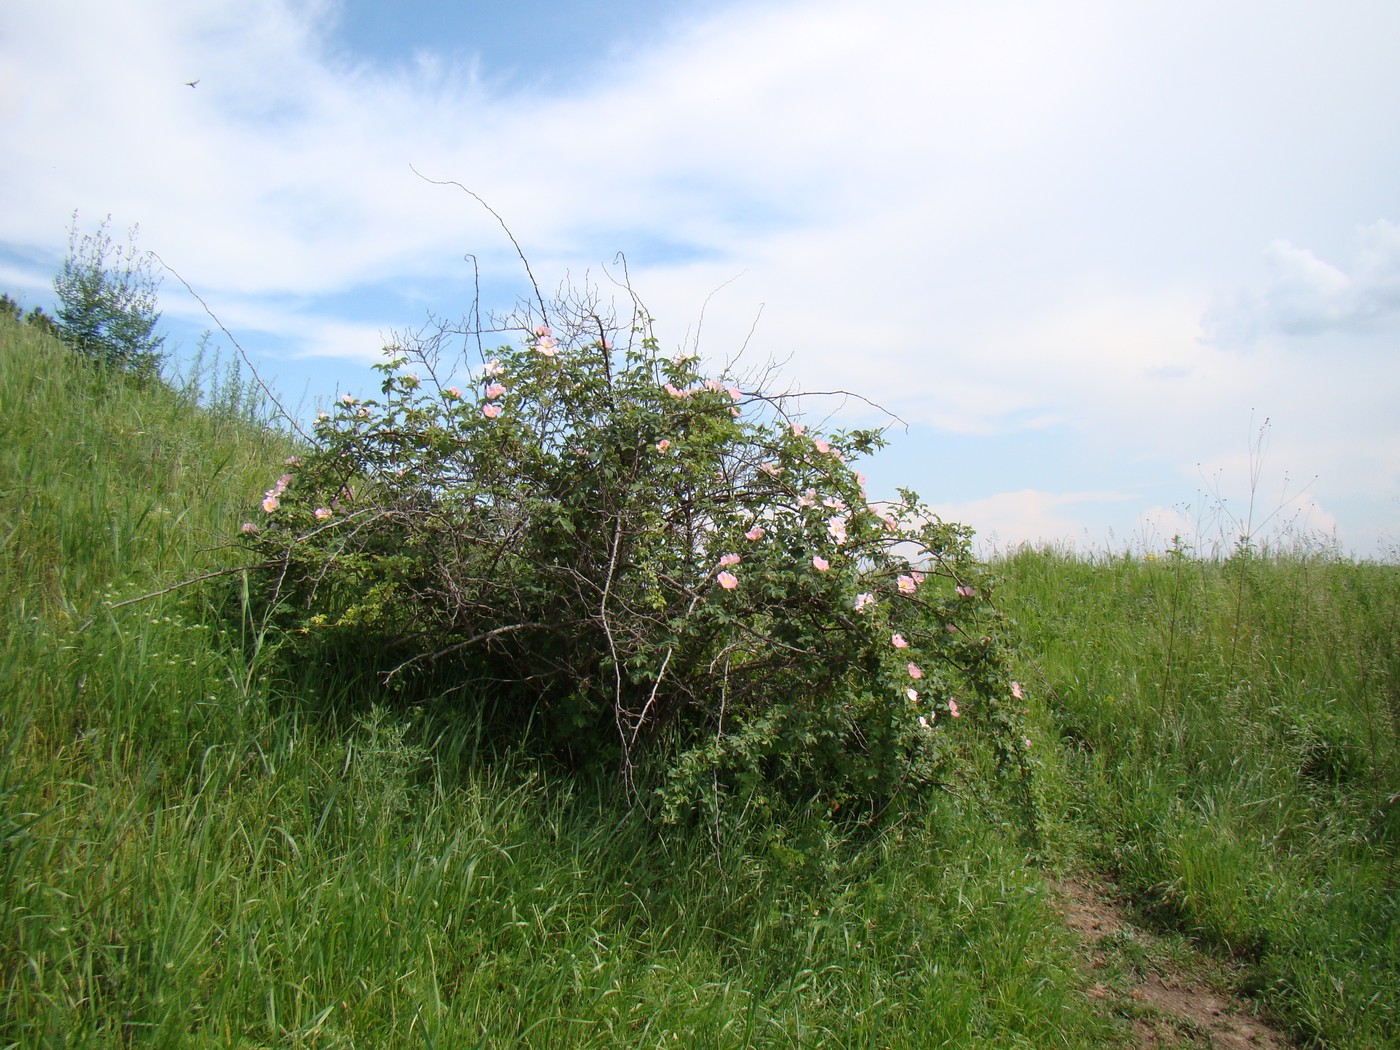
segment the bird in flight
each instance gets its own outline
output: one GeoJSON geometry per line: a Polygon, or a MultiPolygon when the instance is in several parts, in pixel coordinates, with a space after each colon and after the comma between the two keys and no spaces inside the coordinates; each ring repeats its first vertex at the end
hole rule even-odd
{"type": "Polygon", "coordinates": [[[185,82],[186,85],[194,89],[199,82],[198,78],[192,81],[185,82]]]}

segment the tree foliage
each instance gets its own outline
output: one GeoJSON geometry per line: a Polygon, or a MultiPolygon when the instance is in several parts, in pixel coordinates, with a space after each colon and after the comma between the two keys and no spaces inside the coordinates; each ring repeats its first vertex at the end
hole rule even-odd
{"type": "Polygon", "coordinates": [[[161,365],[164,336],[155,332],[161,317],[156,301],[160,280],[153,272],[150,260],[135,248],[136,227],[131,228],[126,246],[116,244],[108,231],[110,216],[102,221],[96,232],[78,236],[76,212],[69,233],[69,252],[53,284],[58,299],[57,322],[62,335],[76,352],[102,365],[147,378],[155,375],[161,365]]]}
{"type": "Polygon", "coordinates": [[[25,314],[20,304],[7,293],[0,293],[0,316],[17,323],[23,322],[43,333],[61,339],[62,334],[56,321],[40,307],[34,306],[25,314]]]}
{"type": "Polygon", "coordinates": [[[343,398],[316,422],[317,448],[289,462],[242,530],[259,563],[255,591],[302,660],[353,651],[389,683],[425,682],[452,703],[486,704],[577,761],[611,760],[640,798],[659,799],[669,817],[799,797],[845,817],[870,818],[894,801],[967,773],[958,758],[972,741],[992,742],[1005,768],[1026,772],[998,619],[964,527],[942,521],[910,491],[889,503],[870,502],[853,461],[884,444],[880,431],[856,429],[823,434],[799,421],[795,399],[765,391],[762,376],[704,375],[695,355],[663,356],[644,317],[627,328],[576,301],[517,319],[525,339],[472,362],[444,363],[441,331],[388,348],[379,398],[343,398]]]}

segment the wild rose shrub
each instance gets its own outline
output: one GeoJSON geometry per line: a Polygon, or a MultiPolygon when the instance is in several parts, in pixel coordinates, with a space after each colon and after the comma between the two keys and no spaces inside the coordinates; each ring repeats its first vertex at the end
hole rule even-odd
{"type": "Polygon", "coordinates": [[[492,703],[518,730],[528,726],[576,759],[613,761],[639,796],[659,798],[667,816],[798,798],[856,820],[879,813],[901,792],[914,793],[959,775],[956,757],[973,740],[993,743],[1004,764],[1026,771],[997,619],[965,528],[940,521],[907,490],[896,503],[870,504],[855,460],[883,443],[876,430],[817,433],[787,414],[792,403],[729,376],[705,377],[694,357],[665,358],[653,338],[638,330],[617,350],[617,329],[580,314],[565,332],[538,325],[519,348],[504,347],[464,377],[440,374],[432,351],[395,349],[385,365],[380,399],[342,399],[317,422],[318,447],[288,464],[242,531],[258,557],[259,592],[294,644],[309,652],[354,651],[390,682],[419,681],[452,704],[492,703]]]}

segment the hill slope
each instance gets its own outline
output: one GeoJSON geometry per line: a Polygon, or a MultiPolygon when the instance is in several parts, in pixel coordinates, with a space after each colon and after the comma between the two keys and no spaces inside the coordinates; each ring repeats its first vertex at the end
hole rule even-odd
{"type": "MultiPolygon", "coordinates": [[[[800,812],[770,816],[733,830],[657,828],[621,803],[611,783],[578,782],[526,755],[488,761],[475,724],[449,707],[396,710],[371,682],[331,689],[324,669],[278,663],[275,639],[243,611],[236,572],[184,588],[171,585],[239,564],[231,539],[292,448],[236,408],[203,408],[159,385],[143,389],[85,367],[56,342],[0,320],[0,496],[10,511],[0,541],[0,1045],[404,1047],[441,1046],[1126,1046],[1153,1006],[1130,994],[1141,981],[1182,969],[1236,983],[1304,1038],[1342,1047],[1395,1045],[1400,974],[1400,890],[1397,886],[1400,570],[1304,553],[1215,564],[1183,559],[1078,559],[1026,550],[1002,561],[1004,608],[1019,624],[1048,844],[1029,858],[983,784],[954,785],[925,812],[860,842],[834,843],[800,812]],[[1138,923],[1172,935],[1157,942],[1120,925],[1088,954],[1058,913],[1050,874],[1065,870],[1116,880],[1138,923]]],[[[1165,1038],[1206,1046],[1210,1034],[1168,1025],[1165,1038]]]]}

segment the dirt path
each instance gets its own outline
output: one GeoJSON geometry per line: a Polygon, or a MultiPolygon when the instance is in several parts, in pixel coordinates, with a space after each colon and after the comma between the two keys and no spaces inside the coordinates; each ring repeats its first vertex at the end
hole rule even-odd
{"type": "Polygon", "coordinates": [[[1188,1048],[1211,1047],[1221,1050],[1294,1050],[1294,1045],[1277,1030],[1256,1016],[1247,1004],[1196,973],[1188,976],[1186,967],[1172,964],[1169,952],[1155,951],[1157,938],[1135,926],[1104,891],[1078,881],[1068,880],[1052,883],[1067,925],[1083,939],[1090,971],[1103,977],[1088,990],[1093,997],[1111,1001],[1115,1010],[1131,1019],[1139,1043],[1146,1048],[1188,1048]]]}

